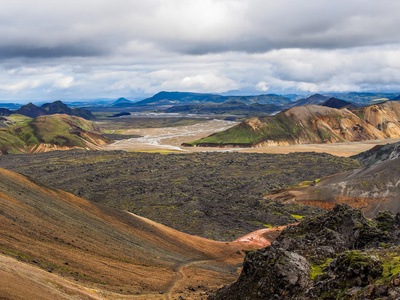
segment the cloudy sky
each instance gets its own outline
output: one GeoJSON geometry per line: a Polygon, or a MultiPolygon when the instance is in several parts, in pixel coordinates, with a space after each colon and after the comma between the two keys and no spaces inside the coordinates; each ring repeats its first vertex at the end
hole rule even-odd
{"type": "Polygon", "coordinates": [[[136,99],[162,91],[184,91],[222,93],[236,91],[251,94],[274,93],[311,93],[329,91],[400,91],[400,1],[394,0],[160,0],[15,0],[0,0],[0,100],[24,101],[29,100],[104,98],[126,97],[136,99]]]}

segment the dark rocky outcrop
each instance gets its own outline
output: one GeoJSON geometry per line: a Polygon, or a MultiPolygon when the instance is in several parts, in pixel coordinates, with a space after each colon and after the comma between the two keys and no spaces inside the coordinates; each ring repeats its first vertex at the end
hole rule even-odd
{"type": "Polygon", "coordinates": [[[12,111],[6,108],[0,108],[0,116],[8,116],[12,114],[12,111]]]}
{"type": "Polygon", "coordinates": [[[56,101],[52,103],[46,103],[39,107],[32,103],[29,103],[23,106],[14,113],[23,115],[34,118],[44,115],[63,114],[71,115],[84,118],[85,119],[90,120],[95,118],[90,111],[78,108],[72,109],[65,104],[60,101],[56,101]]]}
{"type": "Polygon", "coordinates": [[[290,105],[292,107],[308,105],[319,105],[325,101],[326,101],[330,98],[329,97],[324,95],[319,94],[315,94],[306,98],[298,100],[290,105]]]}
{"type": "Polygon", "coordinates": [[[282,233],[270,247],[248,253],[245,259],[242,272],[238,280],[230,286],[222,288],[209,299],[364,299],[395,299],[400,296],[400,284],[399,275],[400,263],[398,259],[400,251],[400,213],[395,216],[388,212],[384,212],[377,215],[374,221],[366,219],[360,210],[354,209],[347,205],[337,205],[334,209],[321,216],[301,222],[298,226],[291,226],[285,229],[282,233]]]}
{"type": "Polygon", "coordinates": [[[29,104],[24,105],[16,111],[15,112],[15,113],[27,116],[33,118],[35,118],[42,115],[46,115],[46,111],[43,108],[39,107],[32,103],[27,103],[29,104]]]}
{"type": "Polygon", "coordinates": [[[396,143],[381,145],[377,145],[371,149],[367,151],[361,153],[351,157],[360,161],[364,165],[368,166],[386,161],[387,160],[392,160],[400,157],[400,142],[396,143]]]}
{"type": "Polygon", "coordinates": [[[326,101],[320,104],[322,106],[324,106],[338,109],[347,108],[354,108],[355,106],[350,102],[335,98],[336,97],[331,97],[333,98],[330,98],[326,101]]]}

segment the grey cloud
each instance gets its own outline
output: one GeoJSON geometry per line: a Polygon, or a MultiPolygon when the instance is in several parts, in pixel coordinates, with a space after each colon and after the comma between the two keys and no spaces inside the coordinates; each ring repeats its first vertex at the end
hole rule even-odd
{"type": "Polygon", "coordinates": [[[118,1],[113,5],[111,1],[87,1],[76,3],[69,1],[57,1],[57,5],[50,1],[42,1],[34,3],[30,1],[9,2],[0,0],[2,7],[0,30],[0,47],[9,58],[14,53],[7,48],[15,48],[16,55],[51,57],[68,55],[79,56],[110,54],[104,48],[114,52],[133,40],[139,40],[156,45],[165,51],[173,51],[190,54],[200,54],[226,52],[230,51],[239,52],[259,53],[282,48],[323,48],[327,49],[346,48],[400,42],[399,20],[400,2],[395,0],[336,0],[305,0],[301,1],[283,0],[278,1],[262,0],[206,0],[202,1],[192,0],[180,1],[176,0],[118,1]],[[29,45],[32,50],[24,52],[24,45],[29,45]],[[85,45],[85,40],[92,40],[91,46],[85,45]],[[8,10],[14,14],[7,14],[8,10]]]}
{"type": "Polygon", "coordinates": [[[96,47],[81,45],[61,45],[54,47],[41,47],[19,46],[0,46],[0,58],[4,59],[16,57],[37,58],[56,58],[73,56],[80,57],[97,56],[105,54],[108,52],[106,49],[100,47],[96,47]]]}

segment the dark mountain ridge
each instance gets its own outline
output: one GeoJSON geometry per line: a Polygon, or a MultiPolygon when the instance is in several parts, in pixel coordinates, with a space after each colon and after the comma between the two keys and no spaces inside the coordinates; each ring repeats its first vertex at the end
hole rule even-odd
{"type": "Polygon", "coordinates": [[[95,118],[90,111],[78,108],[71,109],[65,104],[58,100],[52,103],[46,103],[39,107],[32,103],[29,103],[16,110],[15,113],[27,116],[33,118],[44,115],[60,114],[64,114],[71,115],[84,118],[85,119],[90,120],[95,118]]]}
{"type": "Polygon", "coordinates": [[[307,105],[319,105],[324,102],[328,100],[331,97],[319,94],[315,94],[303,99],[301,99],[291,104],[290,103],[290,107],[302,106],[307,105]]]}
{"type": "Polygon", "coordinates": [[[10,110],[6,108],[0,108],[0,116],[8,116],[12,114],[13,112],[10,110]]]}
{"type": "Polygon", "coordinates": [[[248,104],[256,103],[263,104],[286,105],[292,102],[290,99],[283,96],[272,94],[261,95],[253,96],[223,96],[215,94],[190,93],[188,92],[167,92],[163,91],[151,97],[138,102],[134,103],[135,106],[154,106],[177,105],[193,104],[206,103],[220,103],[232,101],[240,102],[248,104]]]}
{"type": "Polygon", "coordinates": [[[350,109],[356,107],[350,102],[335,98],[336,97],[332,97],[319,105],[324,106],[339,109],[346,108],[350,109]]]}
{"type": "Polygon", "coordinates": [[[267,115],[281,110],[281,108],[275,105],[271,104],[265,104],[253,103],[248,105],[242,102],[232,101],[222,103],[214,104],[215,103],[203,104],[182,105],[170,107],[164,111],[167,113],[179,113],[202,114],[222,114],[245,115],[251,114],[256,115],[260,115],[262,114],[267,115]]]}

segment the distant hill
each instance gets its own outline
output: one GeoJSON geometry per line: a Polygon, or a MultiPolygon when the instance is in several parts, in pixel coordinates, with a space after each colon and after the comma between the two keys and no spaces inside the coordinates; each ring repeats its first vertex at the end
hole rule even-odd
{"type": "Polygon", "coordinates": [[[332,97],[333,98],[330,98],[326,101],[320,104],[322,106],[324,106],[338,109],[347,108],[354,108],[355,106],[350,102],[349,102],[332,97]]]}
{"type": "Polygon", "coordinates": [[[224,102],[225,103],[215,104],[214,103],[206,104],[180,105],[171,107],[165,110],[165,112],[170,113],[179,113],[202,114],[213,114],[211,113],[220,114],[245,115],[251,114],[258,115],[262,114],[266,115],[271,113],[278,112],[281,110],[278,106],[271,104],[261,104],[255,103],[247,105],[247,104],[240,102],[234,101],[224,102]]]}
{"type": "Polygon", "coordinates": [[[182,92],[160,92],[152,97],[135,103],[135,106],[154,106],[177,105],[197,104],[206,103],[217,103],[230,102],[234,101],[249,104],[255,103],[264,104],[285,105],[291,103],[290,99],[285,97],[273,94],[253,96],[224,96],[213,94],[192,93],[182,92]]]}
{"type": "Polygon", "coordinates": [[[116,107],[126,107],[133,106],[131,105],[135,102],[133,102],[125,98],[120,98],[118,99],[111,104],[111,106],[116,107]]]}
{"type": "Polygon", "coordinates": [[[303,99],[301,99],[299,100],[290,104],[290,107],[294,107],[308,105],[318,105],[328,100],[330,97],[319,94],[315,94],[303,99]]]}
{"type": "Polygon", "coordinates": [[[400,102],[391,101],[365,107],[355,108],[351,111],[313,105],[294,107],[271,117],[257,118],[251,118],[225,131],[215,133],[205,138],[183,145],[187,146],[227,146],[250,147],[277,145],[320,143],[329,143],[394,138],[400,137],[400,102]]]}
{"type": "Polygon", "coordinates": [[[13,110],[20,108],[22,106],[21,104],[13,103],[4,103],[0,102],[0,108],[14,109],[13,110]]]}
{"type": "Polygon", "coordinates": [[[65,104],[60,101],[56,101],[52,103],[46,103],[39,107],[32,103],[29,103],[16,110],[15,113],[27,116],[33,118],[44,115],[60,114],[64,114],[76,116],[81,117],[85,119],[90,120],[95,118],[90,111],[78,108],[71,109],[65,104]]]}
{"type": "Polygon", "coordinates": [[[44,115],[17,125],[0,129],[0,154],[17,153],[28,153],[45,152],[53,150],[62,150],[78,148],[83,149],[97,149],[102,145],[112,142],[101,135],[102,131],[93,123],[80,117],[57,114],[53,115],[44,115]]]}
{"type": "Polygon", "coordinates": [[[356,105],[357,106],[362,106],[380,103],[381,102],[387,101],[396,97],[400,94],[396,93],[383,93],[361,92],[350,92],[348,93],[329,93],[330,98],[331,97],[335,97],[343,100],[348,101],[356,105]]]}
{"type": "Polygon", "coordinates": [[[400,95],[394,98],[390,100],[394,101],[400,101],[400,95]]]}
{"type": "Polygon", "coordinates": [[[24,105],[15,112],[18,114],[19,114],[27,116],[33,118],[35,118],[42,115],[46,115],[47,114],[45,110],[41,108],[30,102],[29,104],[24,105]]]}
{"type": "Polygon", "coordinates": [[[0,108],[0,116],[8,116],[12,114],[12,113],[13,112],[8,109],[4,108],[0,108]]]}

